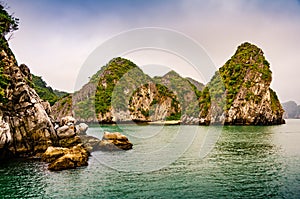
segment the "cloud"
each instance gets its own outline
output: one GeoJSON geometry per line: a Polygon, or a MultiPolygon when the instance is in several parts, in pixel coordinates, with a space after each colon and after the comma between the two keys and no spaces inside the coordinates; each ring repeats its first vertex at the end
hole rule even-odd
{"type": "Polygon", "coordinates": [[[294,0],[286,1],[282,0],[270,1],[261,1],[257,0],[249,1],[226,1],[214,0],[202,1],[198,0],[156,1],[55,1],[12,0],[8,3],[15,15],[20,18],[20,30],[15,34],[15,38],[10,42],[19,62],[28,64],[32,72],[42,76],[52,87],[64,90],[72,91],[81,66],[90,53],[101,43],[122,31],[134,28],[154,26],[173,29],[183,33],[194,39],[205,48],[217,67],[221,67],[233,54],[237,46],[243,42],[248,41],[257,45],[263,49],[267,58],[271,64],[271,69],[273,73],[273,79],[272,86],[277,92],[282,101],[293,99],[300,102],[300,96],[297,92],[300,88],[298,80],[300,61],[297,57],[300,53],[300,42],[298,38],[300,34],[300,10],[299,1],[294,0]]]}

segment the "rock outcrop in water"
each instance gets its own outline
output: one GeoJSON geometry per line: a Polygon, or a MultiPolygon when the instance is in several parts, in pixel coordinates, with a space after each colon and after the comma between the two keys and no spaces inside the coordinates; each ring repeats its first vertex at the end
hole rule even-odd
{"type": "Polygon", "coordinates": [[[227,61],[224,66],[220,68],[212,79],[204,89],[200,98],[200,119],[204,124],[211,123],[219,124],[218,123],[233,125],[267,125],[280,124],[284,123],[283,116],[283,110],[281,105],[275,92],[269,87],[272,79],[272,73],[270,70],[269,62],[265,58],[261,49],[247,42],[239,46],[237,50],[230,60],[227,61]]]}
{"type": "Polygon", "coordinates": [[[65,98],[54,106],[56,110],[69,110],[73,108],[75,116],[85,121],[97,121],[103,123],[107,123],[137,121],[147,122],[165,120],[180,120],[182,124],[198,124],[207,125],[211,124],[244,125],[267,125],[280,124],[284,123],[283,116],[283,110],[275,92],[270,87],[272,76],[269,63],[265,58],[261,49],[247,42],[239,46],[235,54],[217,71],[208,84],[204,87],[199,83],[194,80],[180,77],[176,72],[172,71],[161,77],[157,77],[151,78],[145,74],[133,63],[128,60],[121,58],[113,59],[96,74],[92,77],[90,82],[79,91],[73,94],[73,104],[67,104],[65,98]]]}
{"type": "MultiPolygon", "coordinates": [[[[62,118],[59,128],[54,128],[54,123],[49,115],[51,111],[49,103],[41,100],[36,91],[32,88],[30,83],[32,79],[30,72],[27,66],[23,64],[18,66],[16,61],[13,55],[9,56],[3,48],[0,53],[1,63],[3,74],[9,80],[0,106],[0,124],[2,128],[0,128],[0,159],[15,157],[24,157],[39,156],[47,150],[47,148],[54,146],[63,147],[75,147],[81,143],[80,137],[78,135],[83,133],[88,127],[84,124],[75,125],[75,120],[71,117],[62,118]]],[[[72,150],[72,154],[74,155],[76,151],[72,150]]],[[[78,165],[83,165],[83,163],[79,163],[78,165]]],[[[87,160],[85,157],[86,163],[87,165],[87,160]]]]}
{"type": "Polygon", "coordinates": [[[70,148],[56,147],[49,147],[46,151],[42,156],[42,161],[50,163],[48,166],[48,169],[54,171],[58,171],[67,169],[71,169],[82,166],[88,166],[88,162],[89,152],[80,144],[77,145],[70,148]]]}
{"type": "Polygon", "coordinates": [[[128,139],[126,136],[118,132],[114,132],[112,133],[108,132],[104,132],[104,134],[101,140],[97,138],[92,136],[84,135],[80,136],[84,146],[88,149],[89,152],[98,151],[107,151],[124,150],[128,150],[132,149],[133,145],[128,139]]]}
{"type": "Polygon", "coordinates": [[[16,158],[23,157],[40,157],[45,151],[55,147],[65,147],[66,154],[62,157],[57,158],[55,165],[49,165],[49,168],[56,170],[60,167],[71,168],[79,166],[87,165],[88,155],[87,151],[81,145],[79,134],[83,134],[86,130],[87,126],[83,124],[75,125],[75,120],[70,117],[66,117],[62,122],[58,128],[54,127],[54,122],[50,115],[51,110],[49,102],[42,100],[34,89],[34,85],[29,68],[25,64],[18,65],[16,60],[11,50],[4,35],[12,29],[11,25],[15,26],[14,18],[7,13],[0,4],[1,13],[0,18],[0,83],[0,159],[16,158]]]}
{"type": "Polygon", "coordinates": [[[75,168],[81,166],[86,166],[88,163],[88,159],[89,153],[87,149],[82,145],[82,141],[79,135],[84,135],[88,127],[86,124],[82,123],[76,125],[76,122],[74,118],[70,116],[65,116],[67,117],[62,118],[58,125],[55,126],[56,133],[58,138],[56,145],[49,146],[46,151],[42,156],[42,161],[50,163],[48,166],[49,170],[59,170],[70,169],[75,168]]]}

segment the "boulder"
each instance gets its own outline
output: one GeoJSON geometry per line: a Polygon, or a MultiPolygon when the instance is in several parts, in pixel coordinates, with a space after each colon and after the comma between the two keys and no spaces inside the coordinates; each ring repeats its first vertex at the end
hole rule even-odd
{"type": "Polygon", "coordinates": [[[91,152],[100,150],[105,151],[123,150],[127,150],[132,149],[132,144],[125,135],[122,134],[118,132],[111,133],[107,132],[104,132],[104,134],[101,140],[95,137],[86,135],[80,135],[81,141],[88,151],[91,152]]]}
{"type": "Polygon", "coordinates": [[[87,166],[88,164],[88,160],[89,152],[80,144],[76,145],[71,148],[53,147],[48,147],[48,148],[44,154],[42,155],[42,159],[47,162],[49,162],[48,169],[54,171],[58,171],[68,169],[70,169],[82,166],[87,166]]]}
{"type": "Polygon", "coordinates": [[[82,143],[81,140],[80,136],[73,136],[75,137],[70,137],[62,139],[61,138],[58,142],[58,145],[61,147],[65,147],[69,148],[81,143],[82,143]]]}
{"type": "Polygon", "coordinates": [[[88,125],[84,123],[80,123],[80,124],[75,126],[77,136],[78,135],[86,135],[86,132],[88,128],[88,125]]]}
{"type": "Polygon", "coordinates": [[[111,133],[107,132],[104,132],[104,134],[100,143],[99,142],[99,146],[100,150],[114,150],[118,149],[127,150],[132,149],[132,144],[125,135],[122,134],[118,132],[111,133]]]}
{"type": "Polygon", "coordinates": [[[62,118],[61,118],[60,122],[60,126],[69,125],[67,126],[75,125],[76,121],[75,118],[74,118],[71,116],[66,116],[62,118]]]}
{"type": "Polygon", "coordinates": [[[50,163],[62,156],[66,154],[69,149],[67,148],[59,147],[55,147],[51,146],[49,147],[48,147],[44,154],[42,156],[42,161],[49,163],[50,163]]]}
{"type": "Polygon", "coordinates": [[[96,151],[99,150],[99,144],[101,141],[101,140],[95,137],[87,135],[80,135],[80,137],[81,141],[86,149],[90,152],[96,151]]]}
{"type": "Polygon", "coordinates": [[[56,131],[57,131],[57,134],[59,138],[64,139],[62,138],[67,138],[74,137],[76,135],[75,128],[76,127],[72,126],[64,125],[65,126],[58,127],[56,131]]]}

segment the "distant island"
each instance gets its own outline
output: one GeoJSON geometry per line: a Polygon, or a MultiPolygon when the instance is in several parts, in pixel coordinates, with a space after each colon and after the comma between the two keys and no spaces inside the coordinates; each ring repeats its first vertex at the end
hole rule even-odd
{"type": "Polygon", "coordinates": [[[300,105],[296,105],[298,104],[294,101],[290,101],[282,103],[283,108],[285,112],[284,113],[283,117],[286,119],[300,119],[300,105]]]}
{"type": "Polygon", "coordinates": [[[53,116],[58,119],[65,115],[72,114],[80,121],[85,122],[106,123],[127,122],[131,121],[140,122],[152,122],[164,120],[179,120],[183,124],[192,124],[207,125],[212,124],[245,125],[266,125],[281,124],[285,122],[282,117],[284,112],[276,94],[270,87],[272,76],[269,63],[265,58],[261,49],[252,44],[245,42],[238,47],[236,52],[215,74],[207,85],[205,85],[190,78],[184,78],[179,75],[175,71],[171,71],[161,77],[156,77],[152,78],[146,74],[135,64],[129,60],[120,57],[113,59],[99,70],[80,90],[57,101],[52,108],[53,116]]]}

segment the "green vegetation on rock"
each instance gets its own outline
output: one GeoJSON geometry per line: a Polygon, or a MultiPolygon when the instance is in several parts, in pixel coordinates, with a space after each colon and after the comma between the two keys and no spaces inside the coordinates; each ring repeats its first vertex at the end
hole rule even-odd
{"type": "MultiPolygon", "coordinates": [[[[234,55],[226,62],[224,66],[219,69],[212,78],[204,90],[201,94],[200,99],[200,106],[204,108],[203,115],[207,114],[210,106],[209,101],[215,99],[219,106],[222,106],[224,111],[228,111],[241,88],[244,87],[248,89],[256,84],[254,80],[255,78],[257,79],[261,78],[261,81],[266,82],[268,87],[272,78],[272,74],[270,70],[268,61],[265,58],[261,49],[252,44],[246,42],[240,45],[234,55]],[[226,100],[226,102],[222,101],[221,99],[226,100]]],[[[246,101],[252,100],[261,101],[260,96],[256,96],[249,90],[245,97],[246,101]]]]}
{"type": "Polygon", "coordinates": [[[41,78],[43,77],[37,76],[32,74],[32,83],[33,87],[36,91],[40,97],[42,99],[49,102],[51,106],[62,97],[66,96],[68,93],[56,90],[54,90],[49,86],[47,86],[47,83],[41,78]]]}
{"type": "MultiPolygon", "coordinates": [[[[154,77],[154,81],[158,83],[163,85],[171,91],[176,95],[177,95],[178,100],[180,103],[182,111],[182,115],[183,114],[191,116],[198,117],[199,111],[199,104],[197,99],[200,97],[201,93],[200,88],[201,90],[204,86],[204,85],[190,78],[184,78],[179,75],[179,74],[172,70],[163,76],[161,77],[154,77]]],[[[177,119],[181,119],[178,113],[176,116],[177,119]]],[[[174,119],[174,116],[169,119],[174,119]]]]}
{"type": "MultiPolygon", "coordinates": [[[[226,111],[231,107],[232,103],[240,89],[243,86],[247,88],[253,87],[255,83],[254,78],[259,78],[254,76],[246,78],[251,74],[251,71],[255,71],[257,74],[261,74],[262,81],[271,82],[272,77],[271,76],[272,74],[270,70],[268,61],[265,58],[261,49],[247,42],[239,46],[235,54],[231,58],[231,59],[226,62],[224,66],[219,69],[220,74],[223,83],[226,89],[227,106],[226,111]]],[[[219,88],[219,84],[217,87],[219,88]]],[[[251,93],[248,94],[251,95],[251,93]]]]}
{"type": "Polygon", "coordinates": [[[282,116],[283,110],[276,94],[273,90],[269,88],[272,78],[272,74],[269,63],[265,58],[261,49],[254,45],[247,42],[245,42],[238,47],[234,55],[218,70],[204,89],[200,96],[200,106],[201,112],[200,117],[205,118],[208,120],[220,121],[220,118],[225,119],[225,123],[232,124],[265,124],[282,123],[282,116]],[[275,117],[270,117],[271,114],[275,117]]]}
{"type": "MultiPolygon", "coordinates": [[[[113,103],[115,110],[126,110],[128,106],[126,98],[127,89],[131,89],[135,87],[136,84],[143,83],[147,82],[151,78],[146,75],[132,62],[126,59],[118,57],[112,60],[105,66],[101,70],[101,72],[98,80],[98,84],[95,95],[95,108],[96,114],[102,114],[102,115],[111,110],[111,106],[113,103]]],[[[92,80],[96,79],[95,77],[91,77],[92,80]]]]}
{"type": "MultiPolygon", "coordinates": [[[[8,34],[12,34],[12,32],[18,30],[18,26],[19,20],[13,16],[9,14],[8,13],[4,8],[4,7],[1,2],[0,5],[0,50],[5,52],[9,56],[13,56],[13,54],[9,46],[6,38],[5,38],[8,34]]],[[[0,103],[2,103],[6,101],[5,92],[6,89],[9,84],[10,81],[8,75],[4,74],[4,68],[3,70],[4,65],[3,58],[1,55],[0,66],[0,103]]]]}
{"type": "Polygon", "coordinates": [[[261,49],[252,44],[246,42],[239,46],[235,53],[214,75],[209,83],[205,86],[195,80],[188,78],[183,78],[174,71],[170,71],[162,77],[157,77],[151,78],[132,62],[126,59],[118,57],[112,60],[100,69],[80,91],[74,93],[73,98],[73,107],[77,116],[84,120],[106,122],[135,120],[138,121],[153,121],[162,119],[171,120],[181,120],[190,124],[198,124],[196,123],[208,124],[212,121],[217,123],[225,119],[225,124],[273,124],[282,123],[282,108],[275,92],[269,88],[272,78],[269,62],[265,58],[261,49]],[[161,116],[163,112],[166,116],[161,116]]]}

